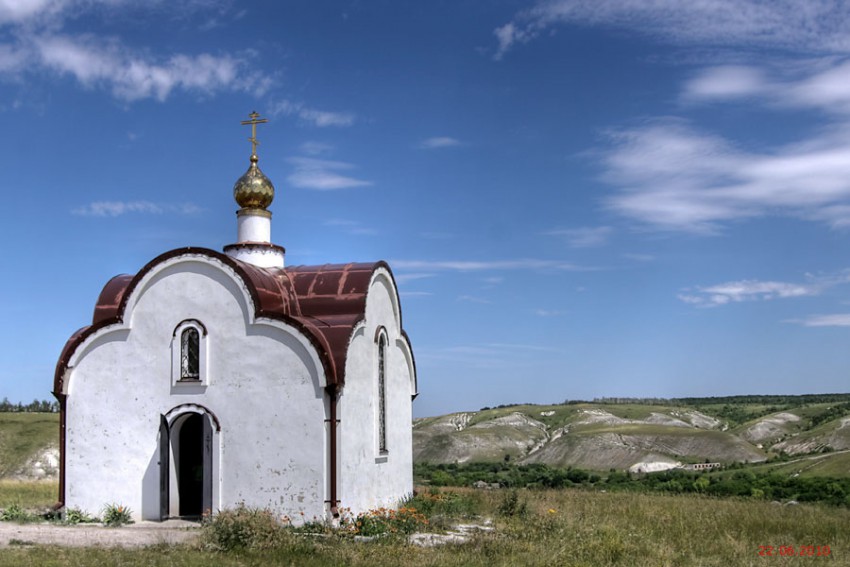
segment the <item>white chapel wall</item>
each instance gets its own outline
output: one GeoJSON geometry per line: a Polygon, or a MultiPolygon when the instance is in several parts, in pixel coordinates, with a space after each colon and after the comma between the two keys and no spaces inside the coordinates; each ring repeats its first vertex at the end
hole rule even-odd
{"type": "Polygon", "coordinates": [[[402,499],[412,493],[412,380],[409,353],[398,344],[401,340],[398,299],[389,272],[381,269],[373,276],[367,297],[365,322],[356,329],[350,344],[346,369],[346,383],[339,403],[340,421],[340,498],[342,507],[351,509],[354,514],[383,506],[395,506],[402,499]],[[388,340],[386,354],[386,414],[387,452],[382,456],[379,451],[377,429],[378,410],[377,359],[376,333],[380,325],[386,329],[388,340]]]}
{"type": "Polygon", "coordinates": [[[66,475],[66,506],[97,513],[109,502],[131,506],[136,519],[159,517],[159,458],[158,435],[161,415],[182,404],[199,404],[217,416],[222,430],[215,435],[213,502],[215,508],[233,507],[242,501],[249,506],[266,507],[295,518],[323,517],[326,495],[325,381],[317,358],[299,332],[277,321],[250,325],[251,310],[246,292],[227,267],[202,255],[196,258],[178,257],[162,263],[145,276],[128,303],[124,326],[117,326],[88,339],[73,356],[67,388],[66,475]],[[207,329],[207,385],[183,388],[172,385],[172,331],[185,319],[199,319],[207,329]]]}

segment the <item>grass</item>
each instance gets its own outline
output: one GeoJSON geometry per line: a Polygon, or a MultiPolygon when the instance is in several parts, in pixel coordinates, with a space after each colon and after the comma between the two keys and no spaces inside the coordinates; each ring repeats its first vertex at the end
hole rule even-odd
{"type": "Polygon", "coordinates": [[[11,506],[17,506],[30,509],[43,509],[54,505],[58,499],[58,482],[54,480],[46,481],[19,481],[2,479],[0,483],[0,509],[5,509],[11,506]]]}
{"type": "Polygon", "coordinates": [[[285,529],[271,547],[230,552],[205,551],[200,545],[167,546],[161,545],[139,549],[71,548],[31,545],[14,545],[0,552],[0,566],[120,565],[125,566],[280,565],[317,566],[445,566],[494,567],[512,565],[543,566],[689,566],[704,567],[827,563],[834,565],[850,565],[850,541],[846,536],[850,510],[807,505],[780,506],[762,502],[714,499],[694,496],[674,496],[570,490],[550,491],[475,491],[471,489],[456,489],[426,496],[436,501],[430,511],[432,521],[447,514],[466,522],[472,513],[492,518],[495,532],[478,535],[465,544],[423,548],[409,545],[403,537],[386,537],[361,543],[343,536],[309,537],[285,529]],[[773,546],[776,556],[781,546],[793,546],[795,550],[808,546],[831,546],[830,557],[759,557],[760,546],[773,546]],[[440,506],[450,502],[463,504],[450,510],[440,506]],[[439,494],[456,495],[441,500],[439,494]]]}
{"type": "Polygon", "coordinates": [[[26,464],[27,460],[39,451],[51,445],[56,446],[58,442],[59,428],[59,416],[55,413],[6,413],[0,412],[0,460],[0,478],[13,474],[26,464]]]}

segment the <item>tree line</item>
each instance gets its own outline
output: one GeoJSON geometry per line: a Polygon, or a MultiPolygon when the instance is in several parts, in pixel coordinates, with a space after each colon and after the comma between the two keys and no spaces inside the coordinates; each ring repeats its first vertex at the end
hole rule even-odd
{"type": "Polygon", "coordinates": [[[40,400],[34,399],[31,403],[25,404],[20,402],[14,403],[9,401],[5,396],[0,404],[0,412],[13,413],[33,413],[37,412],[48,413],[55,413],[59,412],[59,405],[57,401],[40,400]]]}

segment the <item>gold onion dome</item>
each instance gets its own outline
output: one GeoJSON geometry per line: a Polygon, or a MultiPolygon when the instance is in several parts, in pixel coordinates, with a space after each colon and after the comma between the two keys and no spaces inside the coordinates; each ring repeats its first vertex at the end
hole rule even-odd
{"type": "Polygon", "coordinates": [[[272,203],[274,196],[274,187],[272,183],[260,169],[257,165],[258,159],[257,154],[252,154],[250,158],[251,164],[246,172],[237,181],[234,186],[234,197],[238,205],[244,209],[265,209],[272,203]]]}

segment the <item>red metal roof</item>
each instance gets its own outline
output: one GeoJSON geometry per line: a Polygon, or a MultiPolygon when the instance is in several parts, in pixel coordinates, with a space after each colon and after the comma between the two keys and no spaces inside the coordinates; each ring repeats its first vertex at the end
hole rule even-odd
{"type": "Polygon", "coordinates": [[[300,329],[315,346],[322,360],[328,383],[341,386],[345,383],[345,365],[349,342],[354,326],[365,317],[366,296],[373,273],[380,268],[390,269],[386,262],[337,264],[280,268],[260,268],[234,259],[211,249],[188,247],[166,252],[150,262],[134,275],[120,275],[112,278],[104,287],[95,306],[92,324],[77,331],[67,342],[57,364],[54,380],[54,393],[61,393],[64,374],[72,354],[84,339],[100,328],[123,321],[127,298],[144,275],[157,265],[169,259],[186,254],[203,255],[219,260],[234,269],[244,281],[253,300],[256,316],[282,320],[300,329]]]}

